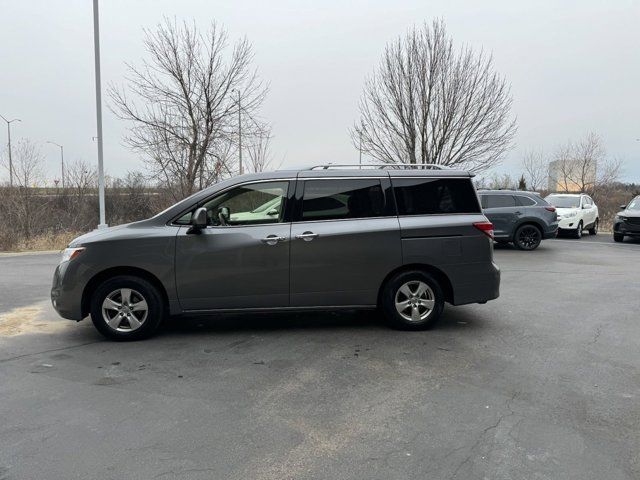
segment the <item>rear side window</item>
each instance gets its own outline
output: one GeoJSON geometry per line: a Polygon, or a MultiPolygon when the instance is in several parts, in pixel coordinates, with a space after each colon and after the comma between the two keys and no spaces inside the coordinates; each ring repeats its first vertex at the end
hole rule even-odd
{"type": "Polygon", "coordinates": [[[518,201],[519,205],[524,206],[531,206],[536,205],[536,201],[535,201],[529,197],[528,197],[521,195],[517,195],[516,198],[518,201]]]}
{"type": "Polygon", "coordinates": [[[332,180],[305,180],[302,203],[302,221],[317,220],[330,220],[378,217],[383,215],[385,203],[384,196],[379,179],[354,179],[332,180]]]}
{"type": "Polygon", "coordinates": [[[395,177],[392,181],[399,215],[457,214],[472,213],[481,213],[475,189],[469,179],[442,178],[407,178],[399,179],[395,177]]]}
{"type": "Polygon", "coordinates": [[[483,203],[484,208],[495,208],[516,207],[516,200],[514,196],[505,194],[498,195],[485,195],[483,203]]]}

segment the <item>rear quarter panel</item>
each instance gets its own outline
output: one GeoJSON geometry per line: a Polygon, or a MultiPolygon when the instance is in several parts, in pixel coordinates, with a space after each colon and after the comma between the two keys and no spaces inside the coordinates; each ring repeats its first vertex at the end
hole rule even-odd
{"type": "Polygon", "coordinates": [[[473,225],[473,223],[487,221],[483,214],[471,214],[469,215],[433,215],[400,217],[403,264],[424,264],[432,266],[443,272],[449,279],[453,293],[453,304],[463,304],[489,300],[498,297],[499,281],[499,271],[493,262],[493,241],[473,225]]]}

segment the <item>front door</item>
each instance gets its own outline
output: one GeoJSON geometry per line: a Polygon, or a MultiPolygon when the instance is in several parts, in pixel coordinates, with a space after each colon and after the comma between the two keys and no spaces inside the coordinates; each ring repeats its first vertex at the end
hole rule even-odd
{"type": "MultiPolygon", "coordinates": [[[[290,224],[283,221],[290,181],[268,181],[241,185],[221,193],[206,201],[202,206],[207,207],[208,226],[198,233],[190,232],[189,226],[182,226],[177,236],[175,265],[177,292],[183,310],[201,310],[281,307],[289,307],[289,272],[290,224]]],[[[188,217],[182,221],[188,223],[188,217]]]]}
{"type": "MultiPolygon", "coordinates": [[[[291,307],[320,306],[375,305],[380,286],[386,275],[401,263],[401,249],[398,219],[391,212],[384,190],[380,179],[299,179],[296,196],[301,199],[291,231],[291,307]]],[[[389,184],[388,178],[381,181],[389,184]]]]}

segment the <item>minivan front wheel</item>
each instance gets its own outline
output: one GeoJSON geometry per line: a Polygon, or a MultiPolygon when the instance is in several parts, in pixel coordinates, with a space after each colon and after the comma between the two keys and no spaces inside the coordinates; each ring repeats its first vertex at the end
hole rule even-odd
{"type": "Polygon", "coordinates": [[[397,328],[409,330],[425,329],[435,324],[441,315],[444,307],[444,295],[440,284],[428,273],[420,271],[408,271],[397,274],[388,281],[383,290],[381,297],[381,306],[387,319],[391,325],[397,328]]]}
{"type": "Polygon", "coordinates": [[[160,324],[165,313],[164,302],[156,287],[144,279],[132,276],[116,276],[105,281],[95,291],[91,300],[91,315],[92,321],[97,330],[109,339],[122,341],[129,340],[138,340],[147,338],[153,334],[160,324]]]}

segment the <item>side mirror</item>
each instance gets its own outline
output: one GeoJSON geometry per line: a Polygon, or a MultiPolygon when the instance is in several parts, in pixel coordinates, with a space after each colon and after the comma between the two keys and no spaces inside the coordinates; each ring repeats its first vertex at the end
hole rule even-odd
{"type": "Polygon", "coordinates": [[[196,209],[192,216],[191,221],[192,228],[189,230],[192,232],[198,232],[202,229],[207,227],[207,212],[206,208],[202,207],[197,209],[196,209]]]}
{"type": "Polygon", "coordinates": [[[228,225],[230,218],[230,209],[227,207],[220,207],[217,212],[217,216],[219,221],[222,226],[224,226],[228,225]]]}
{"type": "Polygon", "coordinates": [[[627,206],[628,205],[620,205],[620,209],[623,210],[625,210],[627,206]]]}

